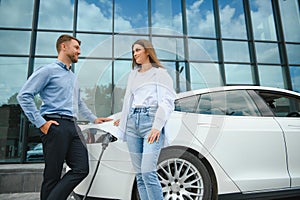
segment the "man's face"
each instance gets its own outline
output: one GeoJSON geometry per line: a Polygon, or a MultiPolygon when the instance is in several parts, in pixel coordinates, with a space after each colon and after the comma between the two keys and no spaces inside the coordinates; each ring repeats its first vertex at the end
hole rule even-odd
{"type": "Polygon", "coordinates": [[[75,40],[72,39],[72,40],[65,43],[66,47],[66,52],[65,52],[67,57],[69,57],[69,58],[72,62],[73,63],[77,63],[78,61],[78,57],[80,54],[80,47],[79,43],[75,40]]]}

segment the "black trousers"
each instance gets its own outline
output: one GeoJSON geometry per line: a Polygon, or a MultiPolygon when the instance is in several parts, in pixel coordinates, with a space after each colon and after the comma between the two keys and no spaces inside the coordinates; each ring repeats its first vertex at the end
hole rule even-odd
{"type": "Polygon", "coordinates": [[[88,159],[88,155],[85,143],[80,129],[76,123],[67,119],[50,119],[59,122],[59,126],[52,124],[49,129],[48,134],[41,133],[41,139],[42,139],[45,162],[45,165],[41,190],[41,200],[63,200],[67,199],[69,195],[73,190],[88,174],[89,170],[88,159]],[[64,160],[71,170],[66,173],[63,177],[61,177],[63,168],[64,160]]]}

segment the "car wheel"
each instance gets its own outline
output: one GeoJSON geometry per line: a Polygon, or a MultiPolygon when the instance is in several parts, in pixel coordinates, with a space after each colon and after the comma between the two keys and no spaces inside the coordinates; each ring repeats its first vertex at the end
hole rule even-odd
{"type": "MultiPolygon", "coordinates": [[[[200,200],[207,200],[216,199],[217,193],[217,187],[215,182],[213,178],[211,178],[210,174],[203,162],[197,157],[193,154],[187,151],[180,149],[164,149],[161,153],[158,164],[158,169],[157,171],[160,182],[162,186],[164,198],[166,200],[183,200],[187,199],[200,200]]],[[[132,199],[139,200],[138,190],[135,183],[133,192],[132,199]]]]}

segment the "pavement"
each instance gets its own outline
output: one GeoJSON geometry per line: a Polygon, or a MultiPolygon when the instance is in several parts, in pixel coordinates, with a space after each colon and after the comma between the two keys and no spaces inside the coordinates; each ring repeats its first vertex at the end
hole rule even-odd
{"type": "MultiPolygon", "coordinates": [[[[40,200],[40,193],[38,192],[33,192],[31,193],[8,193],[0,194],[0,200],[40,200]]],[[[66,200],[75,200],[75,199],[72,195],[66,200]]]]}

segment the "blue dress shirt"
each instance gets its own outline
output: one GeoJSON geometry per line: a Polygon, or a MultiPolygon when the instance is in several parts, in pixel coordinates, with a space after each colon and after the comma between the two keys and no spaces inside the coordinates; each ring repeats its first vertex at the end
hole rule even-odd
{"type": "Polygon", "coordinates": [[[78,118],[78,114],[93,123],[97,117],[88,109],[85,103],[81,100],[80,95],[80,91],[75,74],[70,70],[69,70],[65,64],[58,60],[51,64],[46,65],[39,68],[30,76],[23,87],[20,91],[17,97],[18,101],[22,108],[25,114],[32,123],[38,128],[42,126],[46,121],[42,116],[46,114],[57,114],[70,116],[78,118]],[[41,106],[40,110],[38,110],[34,101],[34,97],[39,94],[43,102],[41,106]]]}

